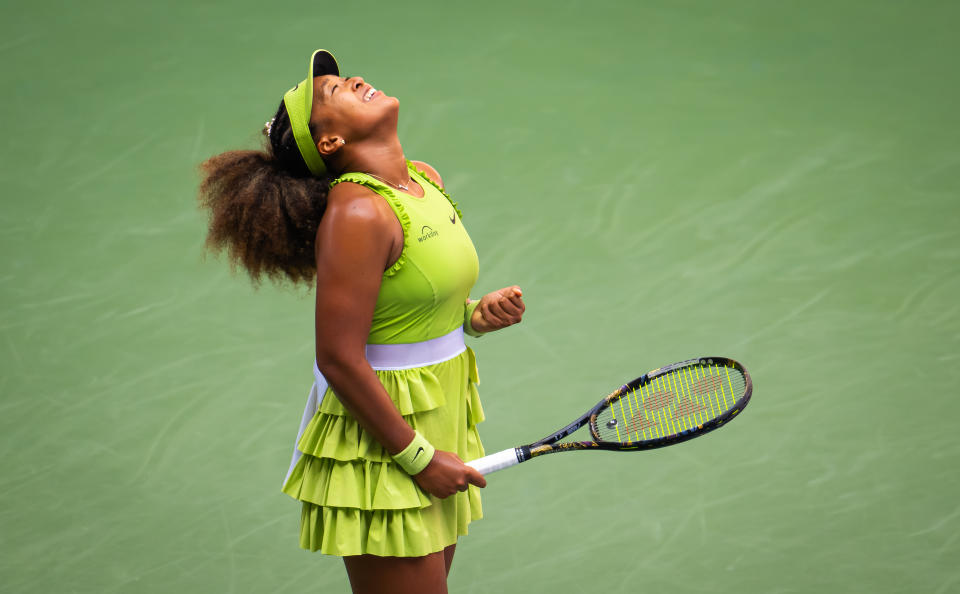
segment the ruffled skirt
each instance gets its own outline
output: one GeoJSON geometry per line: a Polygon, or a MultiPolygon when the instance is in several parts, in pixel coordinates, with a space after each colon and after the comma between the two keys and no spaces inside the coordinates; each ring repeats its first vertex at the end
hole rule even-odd
{"type": "MultiPolygon", "coordinates": [[[[467,534],[469,522],[483,517],[479,490],[472,486],[465,491],[441,500],[426,493],[354,419],[343,407],[332,390],[328,389],[317,412],[304,430],[297,447],[302,454],[283,486],[283,492],[302,502],[300,526],[300,546],[305,549],[338,556],[369,554],[381,556],[417,557],[436,552],[456,542],[458,536],[467,534]]],[[[484,418],[476,385],[478,380],[474,352],[468,348],[458,356],[437,364],[410,369],[375,371],[404,419],[438,449],[453,452],[466,461],[482,457],[484,452],[476,427],[484,418]]]]}

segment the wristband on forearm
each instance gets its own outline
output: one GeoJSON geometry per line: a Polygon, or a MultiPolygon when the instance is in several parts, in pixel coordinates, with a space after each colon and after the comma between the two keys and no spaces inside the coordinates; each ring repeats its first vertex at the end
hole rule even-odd
{"type": "Polygon", "coordinates": [[[475,337],[483,336],[484,333],[474,329],[471,322],[472,315],[480,303],[480,301],[476,300],[468,303],[465,307],[465,311],[463,329],[466,334],[475,337]]]}
{"type": "Polygon", "coordinates": [[[419,432],[415,432],[415,436],[405,449],[393,456],[394,461],[404,469],[410,476],[415,475],[422,471],[429,463],[434,455],[435,449],[419,432]]]}

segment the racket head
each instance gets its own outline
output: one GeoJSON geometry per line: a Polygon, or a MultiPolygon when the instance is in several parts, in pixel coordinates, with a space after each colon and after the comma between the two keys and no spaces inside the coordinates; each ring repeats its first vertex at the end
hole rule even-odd
{"type": "Polygon", "coordinates": [[[720,427],[738,415],[749,402],[752,394],[752,379],[742,364],[732,359],[721,357],[701,357],[658,368],[622,386],[604,399],[593,411],[589,419],[590,433],[601,449],[640,450],[659,448],[694,438],[720,427]]]}

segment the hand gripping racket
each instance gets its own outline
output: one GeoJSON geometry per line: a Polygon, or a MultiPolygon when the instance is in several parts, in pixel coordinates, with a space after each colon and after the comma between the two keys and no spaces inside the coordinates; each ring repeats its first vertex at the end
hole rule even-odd
{"type": "Polygon", "coordinates": [[[615,451],[649,450],[679,443],[705,434],[721,426],[736,416],[749,402],[752,392],[752,380],[744,367],[736,361],[721,357],[705,357],[685,361],[659,368],[620,387],[575,421],[556,432],[534,443],[501,451],[466,463],[485,475],[545,454],[564,451],[597,449],[615,451]],[[581,428],[588,423],[592,441],[559,442],[581,428]]]}

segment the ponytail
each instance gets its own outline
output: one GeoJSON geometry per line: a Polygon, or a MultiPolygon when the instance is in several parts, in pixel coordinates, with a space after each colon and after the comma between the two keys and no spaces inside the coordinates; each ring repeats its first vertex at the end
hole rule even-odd
{"type": "Polygon", "coordinates": [[[263,150],[238,150],[225,152],[207,159],[200,167],[203,176],[198,197],[201,208],[208,210],[209,220],[206,247],[214,253],[226,250],[232,266],[242,265],[256,285],[266,276],[278,284],[287,279],[295,284],[300,282],[311,283],[315,275],[315,236],[325,208],[331,177],[317,177],[310,174],[297,149],[285,108],[282,102],[276,115],[266,128],[268,138],[263,150]]]}

